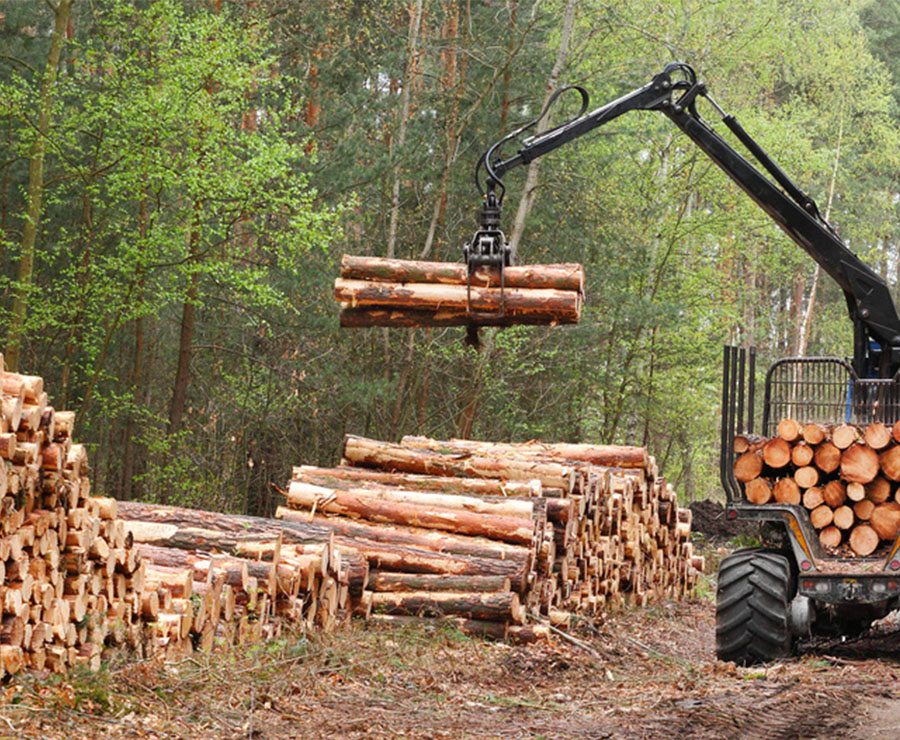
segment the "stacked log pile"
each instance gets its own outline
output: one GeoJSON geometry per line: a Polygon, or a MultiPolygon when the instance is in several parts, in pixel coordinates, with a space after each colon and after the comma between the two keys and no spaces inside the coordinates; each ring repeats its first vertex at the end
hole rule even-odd
{"type": "Polygon", "coordinates": [[[116,521],[115,500],[92,496],[84,446],[73,443],[74,414],[50,407],[41,377],[5,372],[0,354],[0,526],[0,674],[17,672],[26,666],[61,671],[71,664],[98,668],[104,642],[140,640],[141,628],[134,618],[140,614],[144,579],[148,576],[120,523],[116,521]]]}
{"type": "Polygon", "coordinates": [[[743,484],[747,502],[759,505],[773,503],[803,505],[825,551],[835,555],[870,557],[882,545],[893,542],[900,530],[900,422],[890,428],[879,422],[863,427],[846,424],[836,426],[800,423],[791,418],[779,421],[775,437],[739,436],[734,439],[734,476],[743,484]]]}
{"type": "Polygon", "coordinates": [[[557,623],[568,623],[573,613],[599,616],[608,608],[627,602],[640,605],[662,598],[680,598],[691,591],[703,560],[694,556],[690,542],[690,511],[678,509],[671,487],[657,473],[655,463],[643,448],[582,445],[502,444],[456,440],[445,442],[406,436],[398,445],[349,435],[345,439],[343,464],[338,468],[295,467],[286,495],[288,504],[275,514],[285,521],[311,523],[332,529],[347,547],[355,547],[370,560],[373,610],[385,619],[443,615],[466,621],[465,628],[487,634],[532,640],[537,629],[525,620],[528,614],[557,623]]]}
{"type": "Polygon", "coordinates": [[[216,513],[179,507],[120,501],[120,511],[126,530],[132,533],[140,551],[154,562],[188,570],[195,584],[202,588],[211,580],[224,580],[224,587],[233,593],[234,610],[225,615],[226,624],[217,628],[230,639],[254,640],[279,634],[285,622],[305,628],[332,629],[354,611],[366,615],[364,592],[369,576],[368,562],[364,557],[337,547],[333,532],[329,529],[306,523],[280,523],[267,518],[216,513]]]}
{"type": "Polygon", "coordinates": [[[400,446],[348,436],[344,453],[354,467],[296,469],[279,520],[128,502],[92,495],[84,447],[73,442],[74,414],[49,407],[41,377],[5,372],[0,363],[0,675],[28,668],[62,671],[72,664],[98,668],[103,650],[126,646],[144,656],[177,659],[196,650],[275,637],[286,625],[329,630],[354,614],[401,621],[422,614],[449,615],[462,630],[487,636],[531,641],[547,634],[548,626],[525,622],[528,613],[562,624],[574,612],[596,615],[611,605],[680,596],[691,588],[702,559],[692,558],[688,511],[678,510],[670,490],[643,449],[567,445],[499,445],[406,438],[400,446]]]}
{"type": "Polygon", "coordinates": [[[341,277],[335,280],[334,293],[341,306],[340,322],[342,327],[407,327],[477,325],[482,326],[505,326],[515,324],[542,324],[549,325],[577,323],[582,312],[584,273],[581,264],[562,264],[513,266],[504,268],[502,278],[496,268],[480,267],[472,274],[470,282],[466,264],[346,256],[342,258],[341,277]]]}
{"type": "Polygon", "coordinates": [[[0,355],[0,663],[0,676],[27,668],[61,672],[73,664],[98,669],[103,649],[127,646],[141,655],[177,658],[216,643],[256,641],[278,634],[284,624],[329,629],[349,612],[351,596],[361,597],[368,577],[368,562],[362,555],[338,554],[330,528],[278,524],[269,519],[253,520],[132,503],[92,495],[84,446],[73,443],[74,414],[49,407],[41,377],[4,372],[0,355]]]}

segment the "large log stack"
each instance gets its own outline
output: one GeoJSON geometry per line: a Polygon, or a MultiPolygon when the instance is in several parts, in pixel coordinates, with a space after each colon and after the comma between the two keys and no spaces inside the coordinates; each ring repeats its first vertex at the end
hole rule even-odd
{"type": "Polygon", "coordinates": [[[792,419],[782,419],[777,426],[776,435],[770,438],[740,435],[734,439],[734,476],[743,483],[747,502],[759,505],[773,503],[802,505],[808,510],[810,519],[825,550],[833,555],[866,557],[895,540],[900,527],[900,421],[891,428],[879,422],[863,427],[847,424],[837,425],[803,424],[792,419]]]}
{"type": "Polygon", "coordinates": [[[27,668],[61,671],[74,664],[97,669],[103,649],[125,645],[145,656],[179,657],[216,643],[258,640],[278,634],[284,624],[330,629],[348,612],[351,593],[361,595],[368,576],[368,562],[363,556],[336,552],[331,529],[285,524],[123,502],[92,495],[84,446],[73,443],[74,414],[49,407],[41,377],[4,372],[0,355],[0,657],[0,676],[27,668]]]}
{"type": "Polygon", "coordinates": [[[435,614],[451,619],[460,629],[486,636],[531,641],[549,634],[547,625],[525,622],[528,614],[563,624],[573,612],[597,615],[609,606],[683,595],[690,590],[703,559],[691,556],[689,511],[678,510],[671,491],[643,449],[577,445],[512,445],[405,438],[400,446],[347,436],[344,454],[353,467],[296,469],[278,520],[115,500],[92,495],[84,447],[73,442],[74,414],[51,408],[40,377],[5,372],[0,358],[0,674],[29,668],[62,671],[74,664],[97,669],[103,649],[127,646],[142,656],[178,659],[196,650],[275,637],[287,625],[304,629],[331,629],[353,614],[400,621],[435,614]]]}
{"type": "Polygon", "coordinates": [[[583,445],[499,444],[461,440],[445,442],[406,436],[399,445],[349,435],[345,439],[343,464],[338,468],[295,467],[286,495],[288,504],[275,514],[286,521],[312,523],[332,529],[344,545],[366,555],[372,568],[372,605],[377,614],[401,617],[442,615],[465,621],[468,629],[497,636],[532,637],[535,629],[524,625],[528,614],[562,624],[574,613],[600,616],[606,609],[626,602],[641,605],[663,597],[678,598],[691,591],[703,558],[694,557],[689,540],[690,511],[678,509],[672,492],[643,448],[583,445]]]}
{"type": "Polygon", "coordinates": [[[493,268],[480,267],[469,278],[466,264],[346,256],[342,258],[341,277],[335,280],[334,293],[341,306],[340,322],[342,327],[408,327],[473,325],[486,326],[506,326],[516,324],[543,324],[548,325],[578,323],[583,301],[584,272],[581,264],[563,264],[512,266],[504,269],[501,283],[500,272],[493,268]]]}
{"type": "Polygon", "coordinates": [[[61,671],[68,665],[81,664],[94,668],[99,666],[101,649],[106,641],[140,641],[141,627],[135,620],[141,609],[140,597],[146,573],[121,525],[115,519],[115,500],[92,496],[84,447],[73,442],[74,413],[51,408],[41,377],[5,372],[0,355],[0,384],[3,388],[0,415],[0,616],[0,673],[14,673],[26,666],[61,671]]]}

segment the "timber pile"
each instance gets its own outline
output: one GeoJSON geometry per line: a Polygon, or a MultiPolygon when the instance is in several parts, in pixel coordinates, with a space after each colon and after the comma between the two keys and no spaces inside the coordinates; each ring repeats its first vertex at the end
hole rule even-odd
{"type": "Polygon", "coordinates": [[[221,602],[221,609],[211,609],[207,629],[192,640],[207,649],[215,642],[244,643],[277,637],[286,625],[308,629],[332,630],[355,609],[364,616],[366,612],[363,594],[368,578],[368,563],[364,557],[338,549],[330,529],[307,524],[278,523],[269,518],[224,514],[178,507],[132,502],[119,502],[119,514],[126,530],[132,535],[139,553],[155,565],[186,575],[194,592],[221,602]]]}
{"type": "Polygon", "coordinates": [[[329,527],[341,542],[367,556],[371,569],[371,605],[378,618],[406,619],[418,616],[449,616],[469,632],[528,641],[544,634],[545,626],[526,624],[527,614],[557,624],[569,623],[574,613],[598,617],[607,609],[625,603],[642,605],[661,598],[679,598],[690,592],[704,563],[691,552],[689,510],[678,509],[671,487],[657,473],[655,463],[643,448],[560,444],[498,444],[460,440],[441,442],[419,437],[404,437],[399,445],[350,435],[345,438],[342,466],[336,468],[296,467],[286,494],[287,504],[275,513],[281,520],[329,527]]]}
{"type": "Polygon", "coordinates": [[[743,484],[747,502],[759,505],[773,503],[801,505],[805,508],[825,550],[831,554],[864,557],[872,555],[879,547],[894,541],[900,528],[900,421],[891,428],[879,422],[863,427],[846,424],[835,426],[816,424],[802,424],[791,418],[779,421],[776,436],[771,438],[738,435],[734,440],[734,476],[743,484]]]}
{"type": "Polygon", "coordinates": [[[417,261],[343,255],[340,276],[334,282],[335,299],[341,303],[340,323],[342,327],[408,327],[472,325],[485,326],[505,326],[517,324],[552,325],[578,323],[583,303],[584,272],[581,264],[561,264],[512,266],[504,269],[502,290],[497,270],[481,266],[473,274],[469,288],[466,264],[417,261]]]}
{"type": "Polygon", "coordinates": [[[141,655],[178,658],[215,643],[256,641],[277,635],[285,624],[330,629],[348,612],[351,595],[361,596],[369,573],[365,557],[337,553],[331,529],[278,524],[269,519],[240,518],[125,502],[92,495],[84,446],[73,443],[74,413],[51,408],[40,377],[4,372],[0,354],[0,659],[0,676],[27,668],[60,672],[75,664],[98,669],[103,649],[126,646],[141,655]]]}
{"type": "Polygon", "coordinates": [[[25,667],[63,671],[67,665],[83,665],[97,669],[104,642],[139,641],[142,627],[133,619],[140,614],[145,572],[122,526],[115,519],[116,501],[91,495],[85,447],[73,443],[74,412],[58,411],[49,405],[41,377],[5,372],[0,354],[0,383],[2,390],[0,418],[0,596],[0,675],[17,672],[25,667]]]}

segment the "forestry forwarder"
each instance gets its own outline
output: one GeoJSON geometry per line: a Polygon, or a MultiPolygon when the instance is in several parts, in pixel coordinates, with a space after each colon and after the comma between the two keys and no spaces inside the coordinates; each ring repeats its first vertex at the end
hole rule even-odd
{"type": "MultiPolygon", "coordinates": [[[[582,87],[562,88],[552,97],[538,118],[492,145],[476,166],[475,181],[483,197],[481,227],[463,250],[470,273],[481,264],[502,269],[516,260],[499,226],[505,174],[632,110],[661,111],[757,203],[843,289],[854,328],[853,358],[850,362],[834,358],[788,358],[777,361],[766,373],[760,432],[768,437],[780,418],[802,419],[807,423],[892,423],[900,421],[900,320],[886,283],[846,246],[809,196],[801,190],[742,127],[713,100],[688,64],[670,63],[645,86],[587,113],[588,95],[582,87]],[[525,140],[515,155],[503,160],[501,146],[537,125],[560,94],[573,89],[581,95],[582,109],[576,117],[550,130],[525,140]],[[729,145],[696,111],[697,99],[704,98],[770,177],[729,145]],[[483,186],[478,175],[482,165],[487,175],[483,186]]],[[[720,471],[727,498],[727,517],[764,523],[773,546],[740,550],[724,558],[720,566],[717,599],[717,657],[747,665],[792,655],[798,636],[856,634],[900,605],[900,534],[872,558],[830,556],[820,544],[806,508],[798,504],[750,504],[733,472],[735,435],[754,432],[755,351],[725,346],[720,471]]]]}

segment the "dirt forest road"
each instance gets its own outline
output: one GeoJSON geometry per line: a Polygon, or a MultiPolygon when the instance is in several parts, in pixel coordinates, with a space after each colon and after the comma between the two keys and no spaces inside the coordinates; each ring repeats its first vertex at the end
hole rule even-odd
{"type": "Polygon", "coordinates": [[[591,651],[560,640],[552,645],[520,647],[471,640],[451,630],[359,624],[326,637],[290,642],[248,654],[194,658],[174,668],[131,663],[94,678],[54,680],[17,679],[6,687],[6,704],[0,704],[0,738],[163,738],[280,740],[284,738],[412,739],[547,740],[896,740],[900,736],[900,633],[855,642],[808,645],[799,658],[762,668],[740,669],[714,661],[712,602],[699,600],[620,612],[595,631],[584,629],[577,634],[591,651]]]}

